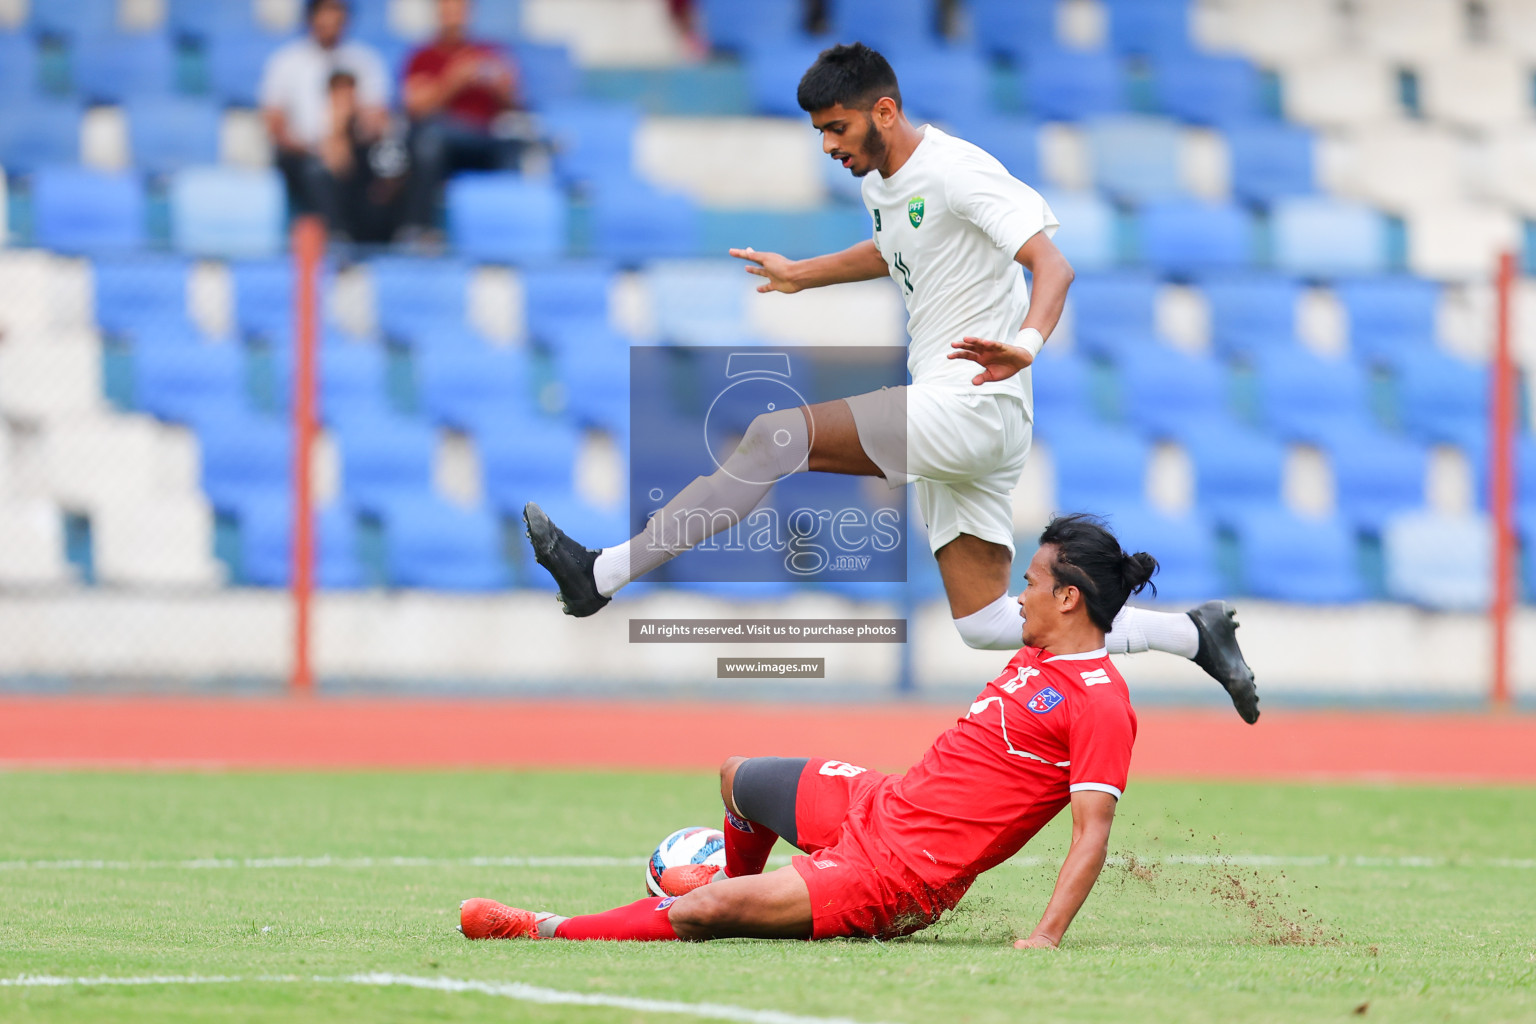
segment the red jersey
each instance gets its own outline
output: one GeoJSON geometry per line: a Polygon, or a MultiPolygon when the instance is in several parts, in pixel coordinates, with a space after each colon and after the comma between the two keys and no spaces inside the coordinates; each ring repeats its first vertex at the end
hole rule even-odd
{"type": "Polygon", "coordinates": [[[989,683],[955,725],[939,737],[919,763],[902,776],[890,776],[867,804],[866,828],[919,877],[936,889],[969,884],[975,876],[1012,856],[1069,802],[1072,791],[1099,790],[1120,797],[1126,785],[1137,723],[1124,680],[1103,650],[1055,657],[1040,649],[1026,647],[989,683]]]}
{"type": "MultiPolygon", "coordinates": [[[[452,63],[463,55],[473,55],[482,58],[489,65],[493,62],[498,66],[510,67],[507,57],[498,49],[486,44],[465,42],[455,45],[432,44],[421,48],[412,54],[403,76],[407,80],[419,74],[434,79],[441,77],[452,63]]],[[[477,83],[471,83],[449,99],[444,108],[449,115],[481,128],[488,128],[492,121],[507,108],[497,91],[477,83]]]]}

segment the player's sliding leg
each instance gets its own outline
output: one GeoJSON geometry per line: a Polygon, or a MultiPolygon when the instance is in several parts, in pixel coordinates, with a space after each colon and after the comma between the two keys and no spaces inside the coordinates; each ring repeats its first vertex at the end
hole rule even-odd
{"type": "Polygon", "coordinates": [[[792,845],[798,845],[795,815],[800,776],[804,773],[808,758],[748,757],[729,757],[720,769],[721,794],[725,809],[724,833],[726,862],[724,869],[704,864],[677,865],[662,871],[659,881],[663,893],[676,896],[727,877],[736,878],[762,873],[776,840],[781,836],[792,845]]]}
{"type": "Polygon", "coordinates": [[[679,897],[650,897],[601,913],[566,917],[517,909],[486,899],[466,900],[461,906],[460,931],[469,939],[516,938],[557,938],[573,940],[702,940],[732,937],[777,938],[808,938],[812,931],[812,910],[806,882],[792,866],[766,874],[727,879],[679,897]]]}

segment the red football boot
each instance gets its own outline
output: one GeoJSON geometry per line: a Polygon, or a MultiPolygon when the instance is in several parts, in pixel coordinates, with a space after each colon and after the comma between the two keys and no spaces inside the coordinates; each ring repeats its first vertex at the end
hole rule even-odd
{"type": "Polygon", "coordinates": [[[677,897],[725,876],[719,867],[706,864],[688,864],[671,867],[664,870],[659,879],[660,887],[667,896],[677,897]]]}
{"type": "Polygon", "coordinates": [[[507,906],[486,898],[473,898],[461,902],[461,922],[458,929],[470,940],[489,939],[539,938],[537,923],[540,914],[507,906]]]}

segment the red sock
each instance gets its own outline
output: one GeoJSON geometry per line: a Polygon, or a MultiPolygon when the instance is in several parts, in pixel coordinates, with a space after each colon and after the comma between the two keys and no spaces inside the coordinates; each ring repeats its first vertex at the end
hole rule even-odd
{"type": "Polygon", "coordinates": [[[726,876],[733,877],[760,874],[763,870],[769,855],[778,835],[760,823],[750,822],[738,816],[727,807],[723,831],[725,836],[726,876]]]}
{"type": "Polygon", "coordinates": [[[600,913],[571,917],[559,925],[554,933],[557,938],[580,940],[627,940],[650,941],[679,939],[669,921],[668,909],[677,897],[649,897],[630,904],[600,913]]]}

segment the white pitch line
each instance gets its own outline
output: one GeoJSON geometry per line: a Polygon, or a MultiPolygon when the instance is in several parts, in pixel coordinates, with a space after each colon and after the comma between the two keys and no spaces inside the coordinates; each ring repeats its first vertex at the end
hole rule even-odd
{"type": "MultiPolygon", "coordinates": [[[[470,868],[637,868],[647,863],[645,857],[567,856],[485,856],[458,858],[404,857],[313,857],[231,858],[202,858],[178,860],[126,860],[80,859],[0,861],[0,872],[39,871],[162,871],[409,868],[419,869],[470,868]]],[[[1113,855],[1106,862],[1113,867],[1133,863],[1151,866],[1223,866],[1269,868],[1338,867],[1351,868],[1418,869],[1443,867],[1536,870],[1536,858],[1456,858],[1417,856],[1210,854],[1171,855],[1155,856],[1113,855]]],[[[1020,869],[1060,865],[1060,858],[1024,854],[1003,863],[1020,869]]],[[[777,854],[769,858],[770,865],[789,864],[790,855],[777,854]]]]}
{"type": "Polygon", "coordinates": [[[862,1024],[847,1018],[825,1018],[706,1002],[700,1003],[565,991],[512,982],[487,982],[447,978],[432,978],[379,972],[336,977],[322,976],[169,976],[91,977],[24,976],[0,979],[0,988],[211,985],[218,984],[334,984],[385,987],[400,987],[458,993],[475,993],[538,1004],[596,1006],[754,1024],[862,1024]]]}

